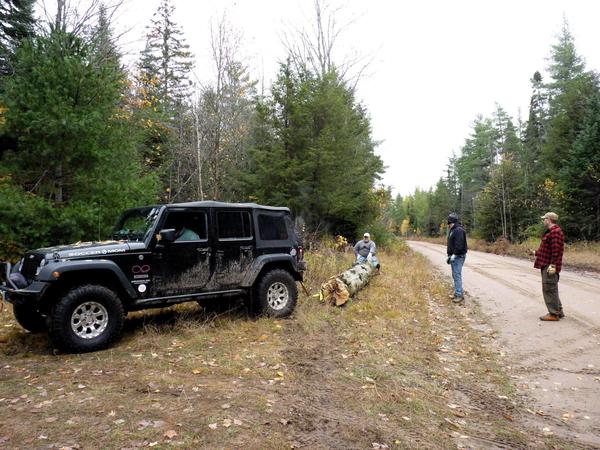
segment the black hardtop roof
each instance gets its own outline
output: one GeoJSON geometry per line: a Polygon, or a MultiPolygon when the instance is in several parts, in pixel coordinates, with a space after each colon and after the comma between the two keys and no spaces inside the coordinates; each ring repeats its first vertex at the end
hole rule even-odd
{"type": "Polygon", "coordinates": [[[215,201],[197,201],[195,202],[175,203],[164,205],[169,208],[186,207],[197,207],[220,208],[242,208],[259,209],[271,211],[287,212],[290,213],[289,208],[285,207],[280,207],[260,205],[255,203],[231,203],[215,201]]]}

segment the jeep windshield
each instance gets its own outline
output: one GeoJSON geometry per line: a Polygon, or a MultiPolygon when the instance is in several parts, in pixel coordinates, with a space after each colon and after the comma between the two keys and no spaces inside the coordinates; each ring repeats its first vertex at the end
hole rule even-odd
{"type": "Polygon", "coordinates": [[[159,214],[160,208],[153,206],[131,209],[126,211],[122,214],[113,230],[112,237],[117,240],[145,241],[151,232],[154,224],[159,214]]]}

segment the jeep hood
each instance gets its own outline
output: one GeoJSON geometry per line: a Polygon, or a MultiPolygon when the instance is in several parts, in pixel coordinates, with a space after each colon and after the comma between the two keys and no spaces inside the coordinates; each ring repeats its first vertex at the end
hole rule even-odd
{"type": "Polygon", "coordinates": [[[47,259],[65,259],[85,257],[101,257],[105,255],[111,255],[128,252],[134,247],[137,247],[136,243],[129,243],[125,241],[93,241],[91,242],[79,242],[72,244],[49,247],[36,250],[32,253],[44,253],[47,259]]]}

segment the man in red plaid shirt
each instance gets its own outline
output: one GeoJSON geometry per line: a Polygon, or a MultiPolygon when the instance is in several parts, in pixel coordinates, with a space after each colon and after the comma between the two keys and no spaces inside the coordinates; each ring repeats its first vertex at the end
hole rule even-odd
{"type": "Polygon", "coordinates": [[[541,269],[543,294],[548,311],[545,316],[539,318],[543,321],[557,321],[564,317],[563,309],[558,292],[558,288],[559,274],[561,270],[564,247],[564,235],[562,229],[555,223],[558,219],[558,214],[549,212],[542,216],[546,230],[542,238],[541,243],[538,249],[535,253],[536,259],[535,258],[534,268],[541,269]]]}

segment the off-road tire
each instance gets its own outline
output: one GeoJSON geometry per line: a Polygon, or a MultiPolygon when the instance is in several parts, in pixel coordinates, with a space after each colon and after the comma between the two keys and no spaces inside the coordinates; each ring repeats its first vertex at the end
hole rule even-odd
{"type": "Polygon", "coordinates": [[[14,304],[13,307],[13,313],[17,322],[25,329],[33,333],[39,333],[47,330],[46,318],[36,309],[26,305],[14,304]]]}
{"type": "MultiPolygon", "coordinates": [[[[74,353],[79,353],[95,351],[107,348],[120,337],[124,323],[125,315],[123,306],[115,292],[103,286],[95,285],[84,285],[72,289],[55,304],[48,319],[49,335],[54,345],[62,351],[74,353]],[[79,336],[74,329],[78,324],[72,325],[74,318],[83,316],[87,308],[104,327],[98,335],[91,337],[84,337],[80,335],[85,334],[85,330],[78,331],[79,336]],[[107,318],[103,318],[105,310],[107,318]]],[[[93,333],[98,331],[91,326],[87,328],[93,333]]]]}
{"type": "Polygon", "coordinates": [[[259,281],[256,291],[256,296],[255,300],[260,314],[271,317],[280,318],[289,316],[294,310],[296,305],[298,294],[295,280],[289,272],[279,269],[275,269],[264,274],[259,281]]]}

